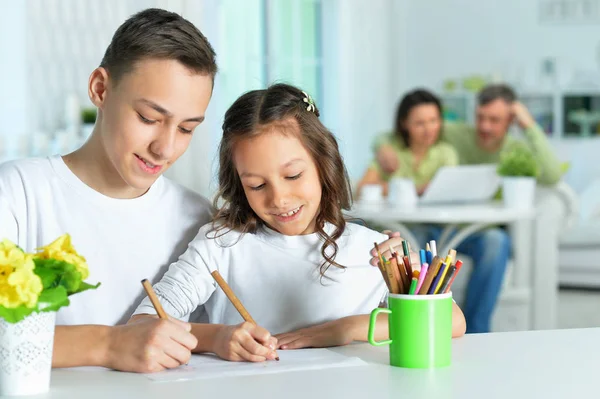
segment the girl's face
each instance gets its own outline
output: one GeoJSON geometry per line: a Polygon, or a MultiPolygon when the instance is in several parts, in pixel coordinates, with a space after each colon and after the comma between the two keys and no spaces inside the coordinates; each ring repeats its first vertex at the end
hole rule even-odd
{"type": "Polygon", "coordinates": [[[411,147],[430,147],[437,142],[442,122],[440,112],[435,104],[421,104],[411,109],[405,122],[405,127],[409,134],[411,147]]]}
{"type": "MultiPolygon", "coordinates": [[[[315,231],[315,220],[320,208],[322,190],[319,175],[314,161],[298,138],[298,134],[290,132],[283,133],[272,128],[256,136],[236,143],[233,153],[233,159],[247,199],[250,206],[256,214],[261,219],[271,228],[285,235],[297,235],[310,234],[315,231]]],[[[293,120],[294,129],[298,132],[299,128],[295,120],[293,120]]]]}

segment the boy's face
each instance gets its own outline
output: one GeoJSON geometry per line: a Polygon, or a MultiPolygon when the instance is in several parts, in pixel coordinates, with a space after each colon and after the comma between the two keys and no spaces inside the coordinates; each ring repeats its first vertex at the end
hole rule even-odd
{"type": "Polygon", "coordinates": [[[104,93],[99,105],[99,119],[102,145],[109,163],[127,186],[142,194],[185,152],[191,140],[193,131],[203,120],[212,92],[212,78],[207,75],[202,75],[192,72],[176,60],[167,60],[149,59],[138,62],[133,70],[123,75],[116,85],[108,78],[104,93]]]}
{"type": "Polygon", "coordinates": [[[234,162],[249,204],[258,217],[274,230],[289,236],[314,233],[316,216],[319,211],[322,191],[319,175],[314,161],[295,133],[288,132],[285,134],[272,129],[254,137],[242,140],[235,145],[233,155],[234,162]]]}

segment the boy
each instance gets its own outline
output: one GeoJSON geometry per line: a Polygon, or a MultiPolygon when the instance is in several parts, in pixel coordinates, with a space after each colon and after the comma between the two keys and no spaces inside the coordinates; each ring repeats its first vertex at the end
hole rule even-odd
{"type": "Polygon", "coordinates": [[[114,326],[127,319],[143,296],[140,280],[147,277],[154,281],[161,277],[165,268],[181,254],[203,224],[210,220],[211,208],[206,199],[161,176],[187,149],[194,129],[202,122],[210,99],[217,69],[214,50],[201,32],[181,16],[164,10],[148,9],[132,16],[117,29],[99,67],[89,77],[88,95],[99,111],[92,137],[81,147],[69,155],[15,161],[0,166],[0,237],[10,239],[29,252],[52,241],[63,233],[70,233],[77,250],[87,258],[91,274],[90,281],[102,282],[100,289],[75,296],[70,306],[58,311],[53,360],[53,367],[95,365],[128,371],[149,372],[177,366],[187,361],[196,342],[186,322],[153,320],[114,326]]]}

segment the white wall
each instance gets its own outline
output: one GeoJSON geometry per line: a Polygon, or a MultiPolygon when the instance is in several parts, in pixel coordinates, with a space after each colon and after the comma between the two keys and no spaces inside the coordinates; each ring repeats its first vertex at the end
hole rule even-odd
{"type": "Polygon", "coordinates": [[[323,4],[323,63],[324,67],[323,88],[324,95],[322,120],[338,138],[344,158],[352,180],[360,178],[372,157],[370,146],[375,135],[383,131],[390,129],[398,93],[390,82],[403,80],[395,77],[397,69],[393,63],[394,54],[402,48],[402,42],[389,33],[394,29],[393,0],[362,1],[326,0],[323,4]]]}
{"type": "Polygon", "coordinates": [[[1,51],[0,72],[0,154],[3,140],[6,144],[10,138],[15,145],[15,136],[26,134],[28,129],[27,72],[27,40],[26,7],[25,2],[2,1],[0,16],[0,47],[1,51]]]}
{"type": "Polygon", "coordinates": [[[498,74],[504,79],[520,81],[525,85],[537,84],[542,58],[557,57],[557,71],[565,84],[569,82],[574,69],[598,71],[600,62],[600,24],[543,24],[539,22],[540,0],[504,0],[500,1],[484,0],[410,0],[408,6],[407,30],[408,34],[408,44],[406,68],[409,81],[414,85],[426,85],[438,89],[443,79],[450,77],[459,78],[473,73],[498,74]]]}

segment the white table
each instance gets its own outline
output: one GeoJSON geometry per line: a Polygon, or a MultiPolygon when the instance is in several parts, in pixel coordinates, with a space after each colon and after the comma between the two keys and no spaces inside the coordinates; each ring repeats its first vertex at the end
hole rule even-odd
{"type": "Polygon", "coordinates": [[[50,392],[39,397],[48,398],[75,398],[96,399],[136,398],[153,399],[198,398],[208,399],[245,398],[325,398],[329,399],[404,398],[416,399],[485,398],[592,398],[598,395],[598,370],[600,366],[600,328],[571,330],[552,330],[468,335],[453,341],[452,365],[444,369],[423,370],[403,369],[388,366],[388,348],[357,344],[334,349],[347,356],[357,356],[370,363],[365,366],[264,375],[163,383],[150,381],[146,376],[100,369],[92,370],[53,370],[50,392]]]}
{"type": "Polygon", "coordinates": [[[472,234],[493,225],[509,225],[513,247],[513,258],[514,270],[513,279],[509,283],[517,299],[528,306],[526,328],[531,329],[538,327],[535,322],[533,310],[542,309],[546,312],[553,313],[557,310],[551,305],[556,303],[557,291],[537,290],[531,276],[545,272],[534,268],[545,266],[532,261],[537,248],[533,248],[532,234],[535,209],[523,210],[507,208],[500,202],[488,202],[490,203],[418,206],[414,208],[390,207],[384,203],[378,204],[365,204],[357,203],[348,216],[359,218],[369,222],[374,222],[392,230],[398,231],[413,244],[413,248],[420,248],[415,244],[424,245],[424,243],[418,243],[404,223],[434,223],[446,226],[437,244],[439,253],[445,255],[450,248],[455,248],[463,241],[472,234]],[[545,307],[540,307],[539,303],[549,304],[545,307]],[[454,230],[456,234],[451,235],[454,230]],[[552,300],[548,300],[550,295],[552,300]]]}

